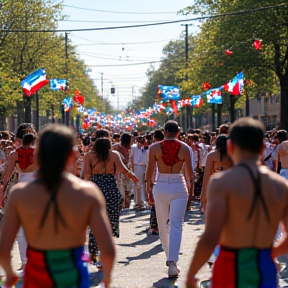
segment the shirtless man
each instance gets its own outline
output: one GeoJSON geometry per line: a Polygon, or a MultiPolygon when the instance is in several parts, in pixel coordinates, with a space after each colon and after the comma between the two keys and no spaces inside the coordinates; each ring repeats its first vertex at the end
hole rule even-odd
{"type": "MultiPolygon", "coordinates": [[[[132,135],[127,133],[123,133],[120,138],[120,142],[115,144],[112,146],[112,150],[118,151],[120,153],[122,161],[127,166],[125,167],[129,168],[130,156],[131,147],[132,143],[132,135]]],[[[131,182],[129,178],[125,175],[119,172],[117,172],[117,184],[118,188],[124,199],[124,208],[129,208],[130,206],[130,197],[129,195],[131,187],[131,182]]]]}
{"type": "Polygon", "coordinates": [[[17,282],[17,277],[11,266],[11,250],[19,227],[23,226],[28,243],[27,260],[24,277],[24,287],[39,287],[43,288],[64,287],[90,288],[87,265],[83,262],[83,254],[87,228],[88,224],[93,231],[100,247],[104,275],[103,282],[108,288],[115,256],[115,246],[112,239],[111,227],[107,216],[104,197],[98,187],[93,183],[84,181],[65,171],[76,160],[74,132],[67,127],[58,125],[49,125],[41,131],[36,158],[39,165],[35,181],[28,183],[18,183],[13,189],[9,197],[1,229],[0,242],[0,264],[6,272],[6,280],[5,287],[12,287],[17,282]]]}
{"type": "Polygon", "coordinates": [[[264,147],[264,127],[262,123],[251,118],[240,118],[231,127],[228,145],[228,153],[232,159],[235,166],[225,171],[213,175],[208,186],[208,199],[205,217],[206,223],[204,232],[198,243],[187,277],[187,288],[196,287],[197,280],[195,276],[198,271],[208,260],[216,245],[220,243],[220,253],[215,262],[212,278],[212,288],[223,288],[244,287],[251,288],[262,287],[277,288],[277,273],[274,262],[274,258],[288,252],[288,240],[287,236],[272,248],[274,239],[279,223],[283,222],[287,232],[288,226],[288,182],[283,178],[265,167],[259,165],[264,147]]]}
{"type": "Polygon", "coordinates": [[[176,264],[178,261],[182,235],[182,226],[188,198],[188,193],[184,175],[181,173],[184,165],[186,173],[189,177],[190,183],[190,188],[193,192],[193,172],[191,162],[191,156],[189,146],[177,139],[179,135],[180,129],[177,122],[169,120],[164,127],[164,140],[153,144],[149,150],[148,163],[146,173],[146,180],[148,197],[150,205],[153,204],[153,198],[154,196],[158,223],[159,235],[164,250],[167,258],[168,274],[169,277],[177,276],[180,272],[176,264]],[[157,162],[158,172],[155,187],[152,181],[154,172],[157,162]],[[167,226],[171,226],[170,230],[167,226]]]}

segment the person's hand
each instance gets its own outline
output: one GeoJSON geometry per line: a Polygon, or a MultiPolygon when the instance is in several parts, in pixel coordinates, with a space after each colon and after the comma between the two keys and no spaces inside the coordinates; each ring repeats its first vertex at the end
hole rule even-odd
{"type": "Polygon", "coordinates": [[[154,198],[152,192],[152,187],[150,191],[148,191],[148,202],[150,206],[153,206],[155,202],[154,203],[154,198]]]}
{"type": "Polygon", "coordinates": [[[186,280],[186,288],[197,288],[198,279],[194,276],[195,277],[187,277],[190,278],[186,280]]]}
{"type": "Polygon", "coordinates": [[[13,271],[10,275],[10,273],[6,273],[5,287],[14,287],[18,281],[19,279],[19,278],[13,271]]]}

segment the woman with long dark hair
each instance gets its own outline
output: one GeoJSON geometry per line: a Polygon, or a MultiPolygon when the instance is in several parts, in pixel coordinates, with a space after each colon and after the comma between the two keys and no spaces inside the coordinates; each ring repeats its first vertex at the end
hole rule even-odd
{"type": "MultiPolygon", "coordinates": [[[[102,138],[98,138],[95,142],[93,151],[87,153],[84,157],[84,161],[83,178],[86,180],[90,180],[98,185],[105,198],[108,217],[109,217],[114,237],[119,237],[119,218],[123,202],[123,198],[117,187],[115,176],[116,171],[122,173],[132,180],[134,183],[138,183],[137,177],[130,171],[126,167],[122,161],[119,152],[111,150],[111,143],[109,138],[104,137],[102,138]]],[[[89,251],[92,262],[96,263],[97,261],[98,246],[93,234],[92,231],[89,231],[89,251]]]]}
{"type": "Polygon", "coordinates": [[[232,167],[233,165],[232,161],[228,155],[227,152],[227,136],[225,135],[219,135],[216,140],[216,150],[213,151],[208,154],[203,180],[203,182],[201,194],[201,201],[202,211],[205,211],[206,206],[207,202],[206,189],[207,191],[207,185],[210,178],[214,173],[225,170],[232,167]]]}
{"type": "Polygon", "coordinates": [[[0,238],[0,265],[5,269],[7,287],[12,287],[18,279],[11,266],[11,250],[19,227],[23,226],[28,245],[27,254],[27,263],[25,268],[23,288],[30,288],[34,287],[49,288],[57,287],[68,288],[74,287],[81,288],[90,288],[87,265],[83,262],[83,255],[87,229],[88,224],[96,237],[102,253],[102,260],[104,275],[103,283],[108,287],[115,256],[115,246],[113,242],[111,230],[105,207],[105,201],[101,192],[94,184],[88,183],[65,171],[75,161],[76,153],[75,149],[76,139],[72,130],[62,125],[48,125],[41,133],[36,146],[36,158],[39,168],[34,181],[29,183],[19,183],[14,186],[9,196],[3,220],[0,238]]]}

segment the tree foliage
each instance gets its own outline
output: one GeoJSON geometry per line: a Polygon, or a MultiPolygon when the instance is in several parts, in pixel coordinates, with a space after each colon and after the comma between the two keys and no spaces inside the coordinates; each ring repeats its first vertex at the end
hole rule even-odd
{"type": "MultiPolygon", "coordinates": [[[[154,70],[150,77],[142,96],[146,99],[151,93],[159,84],[174,85],[180,85],[182,94],[198,94],[202,92],[201,87],[202,83],[209,82],[213,88],[219,87],[228,81],[240,70],[244,71],[246,79],[252,80],[253,86],[246,87],[244,96],[249,97],[255,97],[261,93],[272,93],[281,90],[281,121],[284,128],[288,129],[288,9],[287,5],[263,11],[253,11],[258,8],[283,4],[283,0],[195,0],[191,6],[184,9],[179,13],[208,16],[216,16],[243,11],[250,11],[250,13],[221,17],[211,17],[203,21],[200,27],[200,32],[194,37],[189,36],[189,46],[193,48],[189,51],[189,65],[187,69],[183,64],[172,70],[174,62],[166,61],[165,65],[170,65],[171,69],[164,70],[164,61],[158,70],[154,70]],[[254,38],[262,39],[262,48],[258,51],[252,45],[254,38]],[[226,49],[230,49],[233,53],[230,57],[224,53],[226,49]],[[166,79],[172,80],[165,83],[166,79]],[[170,73],[168,78],[167,73],[170,73]]],[[[184,56],[183,51],[179,54],[177,50],[171,50],[168,60],[184,56]]],[[[195,113],[202,113],[212,107],[206,104],[195,113]]],[[[243,97],[239,97],[235,106],[243,107],[243,97]]],[[[229,107],[229,96],[224,94],[224,106],[229,107]]],[[[184,40],[177,43],[184,49],[185,45],[184,40]]],[[[148,104],[153,103],[151,98],[148,104]]]]}
{"type": "MultiPolygon", "coordinates": [[[[51,0],[5,0],[1,2],[0,15],[0,24],[2,28],[0,32],[0,96],[1,98],[0,105],[5,117],[15,112],[16,103],[24,100],[20,83],[20,79],[26,76],[35,70],[42,67],[46,69],[48,79],[51,78],[68,79],[72,97],[75,90],[80,90],[85,98],[85,105],[88,109],[94,107],[101,111],[105,110],[102,99],[99,97],[97,88],[89,76],[87,67],[77,54],[74,46],[70,42],[68,45],[68,59],[66,59],[65,48],[65,37],[55,31],[58,26],[58,21],[66,17],[62,14],[62,2],[51,0]],[[55,32],[42,33],[40,32],[33,32],[27,33],[26,30],[50,30],[55,32]]],[[[60,104],[65,96],[62,92],[55,92],[50,90],[48,86],[46,86],[39,91],[40,105],[40,115],[43,114],[53,105],[60,108],[60,104]]]]}

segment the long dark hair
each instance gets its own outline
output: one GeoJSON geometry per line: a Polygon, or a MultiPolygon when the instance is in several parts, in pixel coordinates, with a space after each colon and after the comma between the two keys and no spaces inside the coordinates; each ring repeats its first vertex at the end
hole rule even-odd
{"type": "Polygon", "coordinates": [[[59,187],[61,180],[68,158],[71,154],[73,147],[76,143],[76,136],[73,131],[73,130],[63,125],[55,124],[50,124],[41,131],[39,136],[36,155],[39,167],[38,173],[40,180],[47,188],[51,192],[52,192],[59,187]]]}
{"type": "Polygon", "coordinates": [[[96,154],[99,161],[103,161],[104,162],[108,160],[109,152],[111,148],[111,143],[109,139],[107,138],[98,138],[95,142],[94,147],[94,151],[96,154]]]}
{"type": "Polygon", "coordinates": [[[220,155],[220,160],[222,163],[223,158],[227,156],[227,136],[225,135],[219,135],[216,140],[216,149],[219,151],[220,155]]]}

